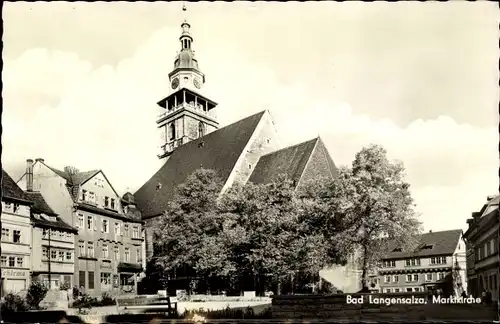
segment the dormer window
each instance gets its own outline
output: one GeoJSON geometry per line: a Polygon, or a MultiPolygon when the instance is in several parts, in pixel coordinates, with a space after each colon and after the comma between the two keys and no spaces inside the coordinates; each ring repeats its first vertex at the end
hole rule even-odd
{"type": "Polygon", "coordinates": [[[425,245],[420,249],[425,250],[431,250],[433,247],[433,245],[425,245]]]}
{"type": "Polygon", "coordinates": [[[400,248],[396,248],[392,251],[395,252],[402,252],[402,249],[400,248]]]}

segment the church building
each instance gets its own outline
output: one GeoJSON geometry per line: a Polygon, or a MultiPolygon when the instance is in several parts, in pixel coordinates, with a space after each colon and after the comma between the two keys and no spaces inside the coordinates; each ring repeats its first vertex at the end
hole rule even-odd
{"type": "Polygon", "coordinates": [[[199,168],[211,169],[216,171],[224,184],[223,191],[236,183],[245,183],[249,181],[257,184],[271,182],[284,172],[293,181],[298,188],[307,181],[324,177],[334,178],[337,174],[337,168],[320,137],[289,147],[282,146],[269,111],[261,111],[224,127],[220,128],[216,116],[217,103],[200,93],[206,80],[205,76],[201,71],[192,49],[193,38],[190,32],[190,25],[185,21],[181,24],[182,32],[180,38],[181,49],[174,61],[174,69],[169,75],[172,92],[157,104],[165,110],[155,122],[162,132],[163,144],[157,157],[165,161],[158,171],[138,189],[134,196],[137,207],[141,212],[146,230],[146,254],[148,258],[152,256],[152,234],[157,218],[163,214],[177,186],[183,183],[189,175],[199,168]]]}

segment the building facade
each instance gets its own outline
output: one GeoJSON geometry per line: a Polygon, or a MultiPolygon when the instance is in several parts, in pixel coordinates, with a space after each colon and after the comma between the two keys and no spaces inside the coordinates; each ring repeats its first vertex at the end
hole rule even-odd
{"type": "Polygon", "coordinates": [[[453,288],[454,294],[459,294],[466,289],[466,252],[465,243],[462,238],[462,230],[448,230],[450,231],[431,232],[420,235],[420,242],[418,248],[412,252],[405,252],[399,247],[391,244],[387,256],[382,259],[380,267],[376,276],[372,276],[369,285],[370,291],[387,293],[396,292],[409,292],[430,291],[440,289],[444,290],[453,288]]]}
{"type": "Polygon", "coordinates": [[[30,218],[30,208],[32,204],[21,189],[7,173],[2,168],[2,196],[1,229],[2,233],[1,238],[1,295],[8,293],[18,293],[26,290],[31,282],[30,279],[32,234],[30,218]]]}
{"type": "Polygon", "coordinates": [[[467,271],[468,293],[476,297],[480,297],[483,292],[491,292],[493,300],[497,300],[499,291],[500,265],[499,250],[499,204],[500,196],[488,197],[487,202],[479,212],[473,212],[472,217],[467,221],[469,228],[464,234],[467,246],[467,271]]]}
{"type": "Polygon", "coordinates": [[[84,292],[94,296],[99,296],[106,292],[113,295],[133,294],[137,293],[137,282],[143,270],[143,255],[144,245],[142,222],[133,202],[124,201],[116,192],[102,171],[98,170],[82,172],[73,167],[65,167],[63,171],[48,166],[43,159],[38,159],[30,166],[28,161],[28,170],[18,182],[21,186],[31,187],[40,192],[49,206],[54,210],[65,223],[78,230],[75,242],[75,258],[73,279],[73,285],[81,288],[84,292]]]}
{"type": "Polygon", "coordinates": [[[75,271],[75,238],[77,234],[77,230],[65,222],[48,206],[40,192],[27,191],[26,194],[33,203],[31,210],[32,232],[32,267],[31,272],[32,280],[40,281],[51,289],[72,288],[74,282],[73,278],[75,271]]]}

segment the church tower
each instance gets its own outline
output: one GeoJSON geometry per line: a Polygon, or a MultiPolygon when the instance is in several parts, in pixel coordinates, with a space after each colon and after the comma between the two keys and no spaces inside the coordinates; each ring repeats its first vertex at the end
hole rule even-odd
{"type": "MultiPolygon", "coordinates": [[[[217,129],[219,125],[216,118],[215,111],[217,104],[213,101],[200,94],[200,90],[203,86],[205,82],[205,76],[200,70],[192,48],[193,38],[190,32],[190,26],[186,19],[181,25],[182,32],[180,38],[181,49],[176,56],[174,63],[174,69],[169,74],[170,85],[172,90],[170,95],[158,102],[158,105],[164,109],[164,112],[159,115],[157,122],[158,127],[161,131],[163,143],[158,158],[162,159],[171,155],[176,148],[190,141],[203,136],[217,129]]],[[[183,11],[187,10],[183,5],[183,11]]]]}

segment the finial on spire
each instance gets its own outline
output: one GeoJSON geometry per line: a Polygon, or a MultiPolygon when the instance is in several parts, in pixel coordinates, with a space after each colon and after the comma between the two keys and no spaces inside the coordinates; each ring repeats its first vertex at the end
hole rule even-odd
{"type": "Polygon", "coordinates": [[[186,16],[187,8],[185,3],[183,0],[182,5],[182,10],[184,14],[184,21],[186,24],[187,20],[187,16],[186,18],[187,14],[186,16]]]}
{"type": "MultiPolygon", "coordinates": [[[[191,48],[191,44],[193,40],[190,34],[190,26],[187,20],[186,15],[182,24],[181,23],[182,33],[180,39],[182,47],[181,46],[182,50],[191,48]]],[[[186,12],[187,10],[184,0],[182,8],[183,12],[186,12]]]]}

